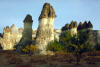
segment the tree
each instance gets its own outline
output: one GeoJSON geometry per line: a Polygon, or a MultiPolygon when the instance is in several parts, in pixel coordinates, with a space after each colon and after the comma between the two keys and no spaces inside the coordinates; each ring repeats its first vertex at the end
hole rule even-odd
{"type": "Polygon", "coordinates": [[[71,38],[72,38],[71,33],[69,30],[66,30],[66,31],[62,32],[60,36],[60,43],[63,45],[66,51],[69,51],[69,49],[72,50],[72,49],[70,49],[71,48],[71,38]],[[67,47],[70,47],[70,48],[67,47]]]}
{"type": "Polygon", "coordinates": [[[70,31],[66,31],[62,32],[62,34],[60,36],[60,42],[63,46],[64,45],[66,51],[71,52],[76,56],[77,60],[77,66],[79,64],[81,56],[82,53],[85,52],[90,51],[92,49],[90,43],[89,45],[88,39],[89,33],[88,35],[89,31],[87,30],[79,30],[77,34],[78,35],[71,36],[71,35],[70,31]]]}
{"type": "Polygon", "coordinates": [[[50,42],[48,46],[47,45],[47,50],[54,51],[52,52],[56,52],[59,51],[57,52],[62,51],[64,50],[64,46],[60,43],[55,40],[51,42],[50,42]]]}
{"type": "Polygon", "coordinates": [[[72,38],[73,40],[74,38],[74,42],[72,39],[73,43],[72,41],[72,46],[75,48],[74,53],[75,57],[76,55],[77,61],[77,65],[79,65],[80,60],[82,53],[87,52],[92,50],[92,46],[89,44],[88,39],[88,35],[89,37],[87,30],[84,31],[80,30],[77,35],[72,38]]]}

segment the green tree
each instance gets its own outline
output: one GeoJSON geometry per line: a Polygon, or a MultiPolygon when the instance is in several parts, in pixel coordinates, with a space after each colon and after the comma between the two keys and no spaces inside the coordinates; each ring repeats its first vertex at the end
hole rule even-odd
{"type": "Polygon", "coordinates": [[[88,36],[89,30],[79,30],[77,34],[78,35],[71,36],[71,35],[70,31],[66,31],[62,32],[61,36],[60,37],[60,42],[63,46],[64,45],[65,48],[64,49],[69,52],[71,52],[76,56],[77,60],[77,66],[80,61],[81,55],[83,52],[91,51],[92,47],[91,49],[91,46],[88,41],[88,38],[89,34],[88,36]]]}
{"type": "Polygon", "coordinates": [[[63,48],[67,51],[72,51],[73,48],[71,47],[72,41],[71,43],[72,38],[71,33],[69,30],[65,30],[67,31],[62,32],[60,36],[60,43],[65,47],[63,48]],[[70,47],[70,48],[69,49],[69,47],[70,47]]]}
{"type": "Polygon", "coordinates": [[[47,50],[54,51],[54,52],[59,51],[60,51],[64,50],[64,46],[60,43],[55,40],[51,42],[50,43],[47,47],[47,50]]]}
{"type": "Polygon", "coordinates": [[[77,65],[79,65],[80,60],[82,53],[87,52],[92,50],[92,46],[89,44],[89,42],[88,42],[88,36],[90,36],[88,35],[88,31],[86,30],[85,31],[80,30],[76,36],[72,37],[72,40],[73,42],[72,42],[72,45],[75,48],[73,52],[74,52],[74,55],[76,56],[77,59],[77,65]],[[74,40],[74,41],[73,40],[74,40]]]}

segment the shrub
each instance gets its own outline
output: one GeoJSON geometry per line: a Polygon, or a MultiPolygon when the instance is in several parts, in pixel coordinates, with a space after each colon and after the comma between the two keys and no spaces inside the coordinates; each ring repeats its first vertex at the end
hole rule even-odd
{"type": "Polygon", "coordinates": [[[60,51],[64,50],[64,46],[58,42],[57,41],[53,41],[47,46],[47,50],[53,51],[56,52],[56,51],[60,51]]]}
{"type": "Polygon", "coordinates": [[[22,52],[27,53],[33,53],[37,51],[37,47],[38,46],[34,45],[30,44],[32,45],[26,45],[22,50],[22,52]]]}

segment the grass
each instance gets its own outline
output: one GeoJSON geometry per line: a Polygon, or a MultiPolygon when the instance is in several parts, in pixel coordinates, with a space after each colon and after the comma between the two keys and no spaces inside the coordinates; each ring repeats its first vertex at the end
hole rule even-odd
{"type": "MultiPolygon", "coordinates": [[[[22,55],[23,54],[18,54],[14,52],[8,52],[8,50],[6,54],[6,51],[1,52],[3,51],[1,51],[0,60],[0,67],[2,67],[1,64],[4,65],[6,64],[7,67],[9,67],[9,64],[11,66],[12,64],[12,67],[41,67],[39,66],[44,67],[59,67],[57,66],[62,67],[75,67],[76,59],[76,58],[72,53],[62,52],[58,52],[54,55],[50,56],[51,55],[32,55],[30,56],[26,54],[22,55]]],[[[82,58],[80,59],[82,59],[80,63],[82,65],[88,65],[88,67],[95,65],[95,67],[96,67],[97,64],[100,63],[100,56],[91,56],[87,53],[84,53],[82,58]]]]}

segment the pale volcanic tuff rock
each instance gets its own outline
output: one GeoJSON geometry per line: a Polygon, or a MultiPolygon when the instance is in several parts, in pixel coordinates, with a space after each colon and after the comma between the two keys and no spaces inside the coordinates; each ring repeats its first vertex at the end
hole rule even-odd
{"type": "Polygon", "coordinates": [[[63,28],[62,26],[62,32],[67,31],[65,30],[69,30],[70,31],[72,36],[77,34],[77,22],[76,21],[72,21],[70,24],[66,24],[63,28]]]}
{"type": "Polygon", "coordinates": [[[48,44],[52,41],[54,40],[54,29],[53,24],[54,26],[54,20],[56,16],[55,12],[53,8],[49,3],[45,3],[43,6],[43,8],[41,12],[41,15],[39,17],[39,25],[37,30],[36,39],[36,46],[37,44],[41,54],[45,54],[47,52],[45,52],[48,44]]]}
{"type": "MultiPolygon", "coordinates": [[[[19,28],[19,29],[14,25],[12,25],[11,28],[8,26],[4,28],[4,32],[3,33],[5,34],[0,37],[0,44],[3,46],[0,46],[4,49],[2,50],[13,50],[15,48],[13,48],[18,42],[19,44],[19,42],[22,37],[23,28],[19,28]],[[14,33],[17,32],[19,33],[14,33]],[[12,31],[11,32],[11,30],[12,30],[12,31]],[[14,30],[14,31],[13,32],[13,30],[14,30]]],[[[61,34],[61,30],[57,29],[54,29],[54,39],[58,41],[59,41],[59,35],[61,34]]],[[[36,36],[36,34],[37,30],[35,28],[32,32],[32,35],[33,41],[36,36]]]]}
{"type": "Polygon", "coordinates": [[[8,26],[4,28],[4,33],[3,31],[4,35],[3,33],[3,38],[0,38],[1,48],[2,46],[3,50],[13,50],[15,45],[19,42],[22,36],[19,34],[19,31],[17,27],[13,24],[11,27],[8,26]]]}
{"type": "Polygon", "coordinates": [[[45,18],[55,18],[56,16],[55,12],[53,8],[49,3],[45,3],[43,6],[43,8],[41,12],[41,15],[39,16],[39,20],[45,18]]]}
{"type": "Polygon", "coordinates": [[[69,26],[70,31],[72,36],[77,34],[77,22],[76,21],[72,21],[70,25],[69,26]]]}

